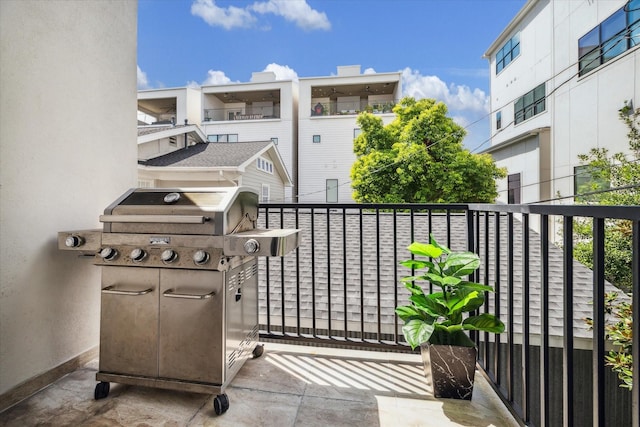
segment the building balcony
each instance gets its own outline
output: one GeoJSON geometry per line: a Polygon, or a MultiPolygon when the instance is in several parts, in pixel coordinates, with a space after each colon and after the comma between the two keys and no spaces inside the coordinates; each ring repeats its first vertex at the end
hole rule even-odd
{"type": "MultiPolygon", "coordinates": [[[[423,425],[506,426],[517,425],[546,426],[639,426],[640,386],[630,391],[620,387],[620,381],[604,360],[612,345],[604,331],[609,319],[605,302],[607,293],[617,291],[621,299],[633,304],[632,323],[640,321],[640,210],[636,207],[612,207],[543,205],[415,204],[391,205],[351,204],[265,204],[260,207],[259,227],[301,229],[301,246],[287,256],[259,259],[259,330],[266,352],[260,357],[246,362],[227,390],[231,406],[226,413],[216,418],[209,395],[151,389],[114,384],[109,398],[92,400],[97,365],[95,360],[1,414],[3,425],[128,425],[149,424],[196,425],[369,426],[423,425]],[[434,398],[422,370],[420,355],[407,345],[394,309],[409,297],[399,279],[411,273],[398,262],[411,257],[406,248],[412,241],[426,242],[430,234],[455,251],[469,250],[480,255],[481,268],[469,279],[495,288],[478,311],[498,314],[507,328],[503,334],[470,333],[478,349],[476,384],[471,402],[434,398]],[[632,244],[632,294],[627,294],[605,280],[605,229],[615,220],[625,221],[632,244]],[[573,220],[577,218],[590,220],[593,228],[593,270],[573,260],[573,220]],[[550,232],[553,224],[561,224],[561,234],[550,232]]],[[[639,384],[640,346],[633,347],[634,384],[639,384]]],[[[640,333],[636,327],[632,338],[640,343],[640,333]]],[[[420,283],[426,291],[434,291],[430,283],[420,283]]]]}
{"type": "Polygon", "coordinates": [[[370,102],[364,98],[358,101],[344,101],[316,102],[312,102],[310,110],[312,117],[323,116],[356,115],[362,112],[368,112],[374,114],[387,114],[392,113],[392,110],[396,103],[396,101],[375,102],[370,102]]]}
{"type": "Polygon", "coordinates": [[[269,106],[259,106],[247,105],[239,107],[231,107],[215,109],[204,109],[203,120],[205,124],[210,122],[258,120],[271,119],[280,119],[280,104],[276,104],[269,106]]]}

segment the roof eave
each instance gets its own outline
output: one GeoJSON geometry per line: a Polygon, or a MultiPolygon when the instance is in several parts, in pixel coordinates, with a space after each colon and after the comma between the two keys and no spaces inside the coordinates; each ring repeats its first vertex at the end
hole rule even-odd
{"type": "Polygon", "coordinates": [[[510,35],[515,28],[519,25],[522,20],[530,11],[540,0],[528,0],[527,2],[516,15],[502,32],[497,38],[490,46],[483,55],[482,58],[486,59],[490,59],[493,52],[495,52],[506,40],[510,35]]]}

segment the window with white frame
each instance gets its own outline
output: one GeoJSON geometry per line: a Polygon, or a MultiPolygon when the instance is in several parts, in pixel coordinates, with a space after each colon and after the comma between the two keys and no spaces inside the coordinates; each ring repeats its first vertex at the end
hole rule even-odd
{"type": "Polygon", "coordinates": [[[498,130],[502,128],[502,116],[501,111],[498,111],[496,114],[496,129],[498,130]]]}
{"type": "Polygon", "coordinates": [[[363,131],[359,128],[355,128],[353,132],[353,135],[354,139],[358,137],[357,136],[361,134],[362,132],[363,131]]]}
{"type": "Polygon", "coordinates": [[[262,184],[261,191],[261,202],[269,202],[270,198],[270,185],[268,184],[262,184]]]}
{"type": "Polygon", "coordinates": [[[207,135],[207,141],[210,142],[238,142],[238,134],[210,134],[212,135],[207,135]]]}
{"type": "Polygon", "coordinates": [[[271,140],[271,142],[275,143],[274,144],[274,145],[278,145],[278,138],[276,137],[272,137],[271,140]]]}
{"type": "Polygon", "coordinates": [[[496,54],[496,75],[518,56],[520,52],[520,33],[516,33],[510,40],[508,40],[496,54]]]}
{"type": "Polygon", "coordinates": [[[326,179],[326,202],[329,203],[337,203],[338,201],[338,179],[326,179]]]}
{"type": "Polygon", "coordinates": [[[259,157],[256,161],[256,166],[258,170],[268,173],[273,174],[273,163],[265,158],[259,157]]]}
{"type": "Polygon", "coordinates": [[[321,141],[321,136],[319,135],[313,135],[313,143],[320,143],[321,141]]]}

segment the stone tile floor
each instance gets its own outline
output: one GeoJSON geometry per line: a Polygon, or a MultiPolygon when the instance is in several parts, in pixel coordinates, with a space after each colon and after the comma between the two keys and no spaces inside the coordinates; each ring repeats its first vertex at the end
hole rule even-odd
{"type": "Polygon", "coordinates": [[[266,343],[263,357],[248,360],[226,390],[230,403],[228,411],[220,416],[215,416],[211,395],[112,384],[109,397],[97,401],[93,399],[97,359],[0,414],[0,426],[138,426],[224,426],[243,427],[270,426],[277,427],[296,426],[305,427],[448,426],[495,427],[518,426],[481,374],[477,374],[472,402],[433,398],[423,376],[420,355],[350,350],[266,343]]]}

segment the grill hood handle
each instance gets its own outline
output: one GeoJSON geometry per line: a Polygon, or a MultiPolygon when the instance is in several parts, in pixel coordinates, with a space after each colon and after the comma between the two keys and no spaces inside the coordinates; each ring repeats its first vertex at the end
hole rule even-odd
{"type": "Polygon", "coordinates": [[[209,217],[194,215],[100,215],[99,220],[104,223],[160,223],[183,224],[202,224],[210,220],[209,217]]]}

